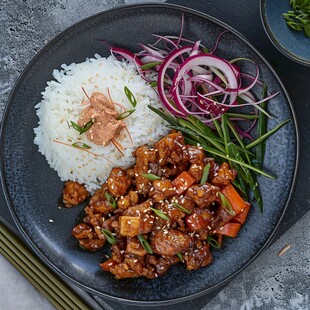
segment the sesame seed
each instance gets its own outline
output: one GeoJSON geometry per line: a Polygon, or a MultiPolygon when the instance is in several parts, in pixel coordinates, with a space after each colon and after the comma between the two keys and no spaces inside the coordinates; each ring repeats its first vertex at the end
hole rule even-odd
{"type": "Polygon", "coordinates": [[[223,230],[223,227],[218,228],[221,230],[223,230]]]}
{"type": "Polygon", "coordinates": [[[55,222],[51,219],[49,219],[49,222],[51,223],[55,222]]]}

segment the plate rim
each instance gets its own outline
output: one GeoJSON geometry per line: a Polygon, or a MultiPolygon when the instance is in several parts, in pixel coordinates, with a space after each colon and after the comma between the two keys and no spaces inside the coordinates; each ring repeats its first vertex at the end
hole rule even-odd
{"type": "Polygon", "coordinates": [[[184,6],[168,3],[142,3],[140,4],[134,4],[122,5],[99,12],[88,17],[84,18],[68,27],[55,36],[37,52],[22,71],[19,76],[10,92],[3,114],[0,131],[0,172],[1,188],[8,208],[15,223],[24,240],[39,257],[45,263],[62,278],[67,280],[90,293],[110,300],[130,305],[169,305],[183,302],[209,294],[223,287],[227,284],[246,268],[255,261],[260,254],[271,244],[286,214],[296,186],[296,182],[298,174],[300,157],[300,144],[299,131],[296,114],[295,110],[290,97],[282,81],[267,59],[261,54],[251,42],[238,31],[229,25],[214,17],[200,11],[184,6]],[[53,45],[65,35],[89,20],[101,15],[109,14],[130,9],[144,9],[142,8],[171,9],[176,9],[181,13],[194,15],[208,21],[227,29],[241,40],[255,52],[268,68],[279,84],[288,102],[295,130],[296,146],[296,156],[290,190],[281,215],[271,234],[259,250],[240,268],[235,272],[218,283],[209,288],[204,289],[190,295],[162,300],[142,300],[123,298],[107,294],[96,290],[87,286],[72,278],[50,261],[37,247],[29,235],[25,231],[16,214],[8,192],[4,175],[4,164],[3,147],[8,116],[11,108],[11,103],[15,98],[18,91],[19,87],[27,73],[41,56],[53,45]]]}
{"type": "MultiPolygon", "coordinates": [[[[278,51],[279,51],[284,55],[290,59],[302,65],[309,66],[310,66],[310,58],[306,59],[295,54],[291,52],[282,45],[277,39],[274,33],[271,29],[271,28],[267,19],[266,12],[265,8],[267,0],[260,0],[260,16],[261,20],[264,30],[268,37],[270,41],[278,51]]],[[[310,42],[310,37],[309,39],[309,44],[310,42]]]]}

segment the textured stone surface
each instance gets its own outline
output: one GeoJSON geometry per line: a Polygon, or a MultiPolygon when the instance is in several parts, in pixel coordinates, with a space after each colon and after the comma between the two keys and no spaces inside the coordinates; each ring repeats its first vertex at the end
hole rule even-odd
{"type": "MultiPolygon", "coordinates": [[[[205,309],[310,309],[310,298],[309,294],[310,288],[310,240],[308,225],[310,218],[309,213],[291,229],[263,255],[241,274],[214,299],[205,309]],[[280,258],[276,255],[288,242],[292,244],[291,249],[280,258]]],[[[13,1],[1,0],[0,5],[0,36],[1,40],[0,51],[0,118],[10,91],[22,70],[36,53],[52,38],[67,27],[80,20],[103,10],[127,3],[143,2],[131,0],[126,1],[118,0],[105,1],[101,0],[49,0],[45,1],[25,0],[17,0],[13,1]]],[[[0,285],[3,289],[0,298],[0,309],[52,309],[51,305],[23,278],[1,257],[0,262],[0,285]]]]}

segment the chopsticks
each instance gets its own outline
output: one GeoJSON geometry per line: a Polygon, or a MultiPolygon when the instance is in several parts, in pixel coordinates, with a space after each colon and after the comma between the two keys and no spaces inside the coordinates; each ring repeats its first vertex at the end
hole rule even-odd
{"type": "Polygon", "coordinates": [[[57,276],[46,266],[7,228],[4,224],[0,222],[0,253],[22,274],[51,302],[57,309],[81,309],[86,310],[91,308],[77,296],[75,292],[62,280],[57,276]]]}

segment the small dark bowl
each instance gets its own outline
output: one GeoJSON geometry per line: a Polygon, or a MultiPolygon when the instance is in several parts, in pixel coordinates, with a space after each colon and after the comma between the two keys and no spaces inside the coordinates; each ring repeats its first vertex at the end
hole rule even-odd
{"type": "Polygon", "coordinates": [[[296,31],[287,26],[284,18],[283,14],[292,9],[289,4],[289,0],[260,0],[260,7],[261,19],[265,30],[269,38],[276,48],[282,53],[294,61],[304,65],[310,66],[310,39],[301,31],[296,31]]]}

